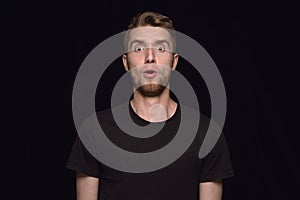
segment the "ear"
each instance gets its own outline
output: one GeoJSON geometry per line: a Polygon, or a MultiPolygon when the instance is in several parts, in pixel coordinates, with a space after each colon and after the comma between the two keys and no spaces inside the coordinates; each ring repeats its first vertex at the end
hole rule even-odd
{"type": "Polygon", "coordinates": [[[178,54],[174,53],[173,58],[172,70],[175,70],[178,62],[179,56],[178,54]]]}
{"type": "Polygon", "coordinates": [[[127,72],[129,71],[128,60],[126,53],[125,55],[124,53],[122,57],[123,65],[124,67],[127,72]]]}

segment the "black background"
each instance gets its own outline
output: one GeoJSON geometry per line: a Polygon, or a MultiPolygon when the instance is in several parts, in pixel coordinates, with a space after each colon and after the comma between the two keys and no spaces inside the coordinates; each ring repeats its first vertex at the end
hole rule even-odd
{"type": "MultiPolygon", "coordinates": [[[[75,191],[74,172],[64,168],[76,134],[72,116],[72,87],[80,64],[92,49],[105,39],[126,29],[131,17],[140,12],[151,10],[167,15],[173,20],[175,28],[196,40],[206,49],[217,65],[223,78],[227,92],[228,104],[227,118],[224,130],[229,147],[235,176],[224,181],[224,199],[292,199],[298,193],[299,167],[298,143],[297,136],[299,132],[298,127],[300,94],[298,78],[298,64],[299,42],[297,29],[299,18],[296,13],[296,6],[288,3],[241,1],[222,1],[218,2],[206,1],[152,1],[140,0],[124,1],[120,0],[100,1],[82,1],[44,1],[30,6],[25,15],[29,17],[27,23],[22,26],[29,34],[26,48],[28,57],[33,59],[25,66],[23,82],[18,82],[24,89],[24,131],[20,131],[22,136],[5,137],[8,151],[8,168],[13,170],[13,176],[9,175],[8,184],[17,189],[10,193],[11,197],[27,195],[29,199],[75,199],[75,191]],[[25,194],[18,189],[25,188],[25,194]],[[15,144],[21,147],[17,149],[15,144]]],[[[121,66],[119,70],[112,70],[114,79],[124,72],[121,66]]],[[[110,77],[104,80],[105,91],[110,89],[110,77]]],[[[104,100],[97,104],[99,109],[106,107],[108,103],[104,100]]],[[[189,79],[193,78],[191,73],[189,79]]]]}

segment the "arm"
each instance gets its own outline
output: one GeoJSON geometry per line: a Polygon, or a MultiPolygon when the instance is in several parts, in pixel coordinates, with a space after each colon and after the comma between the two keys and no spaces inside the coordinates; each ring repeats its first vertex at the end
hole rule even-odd
{"type": "Polygon", "coordinates": [[[99,178],[92,177],[81,173],[77,172],[76,177],[76,188],[77,200],[97,200],[98,198],[98,194],[99,178]]]}
{"type": "Polygon", "coordinates": [[[217,181],[209,182],[204,182],[199,184],[199,200],[221,200],[222,198],[222,180],[215,180],[217,181]]]}

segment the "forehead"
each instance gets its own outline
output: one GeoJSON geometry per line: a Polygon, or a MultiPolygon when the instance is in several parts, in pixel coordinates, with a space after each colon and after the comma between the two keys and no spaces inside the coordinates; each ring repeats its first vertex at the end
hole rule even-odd
{"type": "Polygon", "coordinates": [[[131,30],[129,34],[129,43],[130,43],[135,40],[138,40],[143,41],[146,43],[152,43],[158,40],[165,40],[170,42],[171,44],[171,36],[168,30],[168,29],[163,28],[159,27],[144,26],[146,27],[138,27],[131,30]]]}

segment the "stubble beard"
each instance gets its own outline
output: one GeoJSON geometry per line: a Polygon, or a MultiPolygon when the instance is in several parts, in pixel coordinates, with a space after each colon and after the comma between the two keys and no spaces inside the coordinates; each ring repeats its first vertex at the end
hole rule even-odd
{"type": "MultiPolygon", "coordinates": [[[[147,97],[156,97],[161,95],[167,87],[167,84],[166,86],[161,84],[155,83],[146,83],[148,84],[144,84],[136,89],[142,96],[147,97]]],[[[172,66],[174,61],[173,57],[170,63],[170,66],[172,66]]],[[[127,65],[130,66],[130,64],[131,63],[127,62],[127,65]]]]}
{"type": "Polygon", "coordinates": [[[166,87],[160,84],[154,83],[149,83],[147,84],[146,84],[138,88],[137,87],[137,91],[143,96],[146,97],[156,97],[161,95],[166,88],[166,87]]]}

